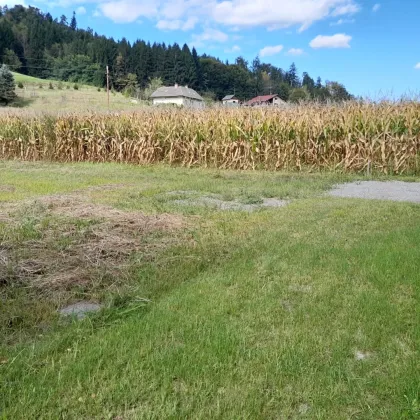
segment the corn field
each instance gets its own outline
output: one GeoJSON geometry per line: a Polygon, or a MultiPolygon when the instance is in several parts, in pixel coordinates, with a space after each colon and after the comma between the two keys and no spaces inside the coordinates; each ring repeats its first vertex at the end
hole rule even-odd
{"type": "Polygon", "coordinates": [[[116,162],[138,164],[148,164],[162,162],[175,165],[212,167],[228,169],[303,170],[330,170],[360,172],[367,171],[398,174],[420,174],[420,104],[415,102],[377,104],[355,103],[334,106],[302,105],[285,109],[216,109],[198,110],[146,109],[134,113],[106,114],[83,114],[31,116],[7,114],[0,115],[0,159],[44,160],[64,162],[116,162]]]}

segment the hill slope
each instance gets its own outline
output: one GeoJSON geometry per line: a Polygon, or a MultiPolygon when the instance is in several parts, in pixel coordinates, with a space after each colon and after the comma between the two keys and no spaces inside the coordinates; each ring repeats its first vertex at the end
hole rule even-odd
{"type": "Polygon", "coordinates": [[[238,56],[234,64],[226,64],[215,58],[204,54],[200,57],[196,50],[184,45],[151,44],[139,39],[132,44],[125,39],[118,41],[94,34],[92,30],[76,29],[69,27],[66,23],[66,19],[56,20],[48,13],[44,14],[39,9],[16,6],[10,9],[0,9],[0,60],[10,65],[14,69],[31,76],[90,84],[103,87],[105,83],[105,70],[108,65],[111,72],[111,82],[114,89],[120,91],[145,87],[151,78],[161,78],[164,84],[169,85],[179,84],[188,85],[197,91],[212,92],[217,99],[234,92],[241,99],[248,99],[258,94],[268,93],[271,89],[285,100],[314,99],[348,99],[351,97],[342,85],[340,89],[332,89],[322,83],[320,79],[315,80],[306,73],[301,77],[293,63],[287,71],[270,64],[261,63],[258,57],[250,63],[238,56]],[[26,31],[32,35],[28,39],[25,35],[26,31]]]}
{"type": "MultiPolygon", "coordinates": [[[[16,87],[16,92],[18,96],[17,106],[36,112],[68,112],[91,111],[99,112],[108,110],[107,95],[105,89],[99,89],[93,86],[77,84],[78,89],[74,89],[75,84],[48,79],[42,79],[13,72],[16,84],[22,83],[23,88],[16,87]]],[[[125,97],[120,93],[110,93],[110,110],[134,110],[141,106],[141,101],[134,101],[125,97]]]]}

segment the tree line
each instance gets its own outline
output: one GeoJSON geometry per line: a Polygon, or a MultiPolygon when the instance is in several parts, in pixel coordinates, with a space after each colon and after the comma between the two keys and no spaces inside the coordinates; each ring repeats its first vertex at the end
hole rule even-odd
{"type": "Polygon", "coordinates": [[[65,15],[54,19],[50,13],[44,13],[33,7],[16,6],[12,8],[0,7],[0,63],[7,64],[12,70],[35,77],[89,84],[104,88],[106,82],[105,67],[110,66],[111,86],[116,90],[130,93],[148,87],[152,79],[160,79],[164,85],[180,84],[189,86],[204,95],[219,100],[227,94],[234,94],[242,100],[265,94],[276,93],[284,100],[289,101],[308,100],[313,99],[323,101],[329,100],[340,101],[353,98],[341,83],[329,81],[323,83],[319,76],[315,81],[306,71],[301,78],[294,63],[286,70],[263,62],[257,56],[251,63],[239,56],[234,63],[224,62],[215,57],[205,54],[199,55],[195,48],[190,49],[186,43],[182,47],[178,44],[152,43],[140,40],[131,43],[124,38],[118,41],[98,34],[90,28],[84,29],[78,28],[75,12],[69,20],[65,15]]]}

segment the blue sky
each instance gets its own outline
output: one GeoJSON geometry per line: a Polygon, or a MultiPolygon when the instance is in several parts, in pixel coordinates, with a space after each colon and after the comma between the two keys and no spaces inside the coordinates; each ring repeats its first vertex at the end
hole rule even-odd
{"type": "MultiPolygon", "coordinates": [[[[370,97],[391,96],[420,92],[420,0],[52,0],[26,0],[26,5],[30,4],[57,17],[64,13],[69,17],[75,9],[79,27],[90,27],[96,32],[119,39],[125,37],[130,41],[141,39],[152,42],[188,44],[196,47],[199,54],[207,53],[232,62],[240,54],[250,61],[258,54],[263,62],[268,62],[287,69],[294,60],[300,72],[307,71],[314,78],[321,76],[323,80],[336,80],[344,83],[351,93],[370,97]]],[[[7,5],[13,5],[13,1],[7,0],[7,5]]],[[[25,4],[22,0],[15,3],[25,4]]]]}

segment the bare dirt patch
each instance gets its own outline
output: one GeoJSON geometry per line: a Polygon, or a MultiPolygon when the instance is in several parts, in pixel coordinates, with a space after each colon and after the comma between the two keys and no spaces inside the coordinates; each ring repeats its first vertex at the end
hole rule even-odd
{"type": "Polygon", "coordinates": [[[391,181],[386,182],[376,181],[364,181],[360,182],[356,182],[339,185],[329,192],[330,195],[337,197],[370,199],[387,200],[401,202],[409,202],[420,203],[420,183],[413,182],[391,181]]]}
{"type": "Polygon", "coordinates": [[[173,201],[176,204],[184,206],[199,206],[212,208],[224,211],[239,211],[252,212],[264,208],[274,208],[286,206],[289,202],[286,200],[282,200],[274,198],[265,198],[261,199],[261,202],[255,203],[242,203],[236,200],[224,200],[213,194],[206,195],[202,195],[198,192],[192,191],[173,191],[166,194],[171,196],[181,195],[187,198],[177,199],[173,201]]]}
{"type": "Polygon", "coordinates": [[[97,312],[101,310],[101,305],[96,303],[88,302],[77,302],[77,303],[69,305],[59,310],[60,315],[67,316],[74,316],[79,319],[83,319],[90,313],[97,312]]]}
{"type": "Polygon", "coordinates": [[[141,253],[142,259],[152,258],[158,250],[166,247],[177,240],[174,232],[185,225],[185,220],[180,216],[167,214],[155,215],[148,215],[138,212],[126,212],[107,206],[91,203],[82,196],[78,198],[72,195],[42,197],[32,202],[6,204],[0,210],[0,221],[7,221],[6,233],[0,244],[0,284],[19,284],[40,289],[46,292],[71,289],[76,286],[86,286],[103,282],[109,283],[121,281],[128,259],[135,253],[141,253]],[[31,231],[33,237],[20,239],[22,229],[31,231]]]}
{"type": "Polygon", "coordinates": [[[15,192],[16,188],[14,186],[8,185],[0,185],[0,192],[15,192]]]}
{"type": "Polygon", "coordinates": [[[354,352],[354,357],[356,361],[364,361],[369,359],[372,357],[372,353],[358,350],[354,352]]]}

